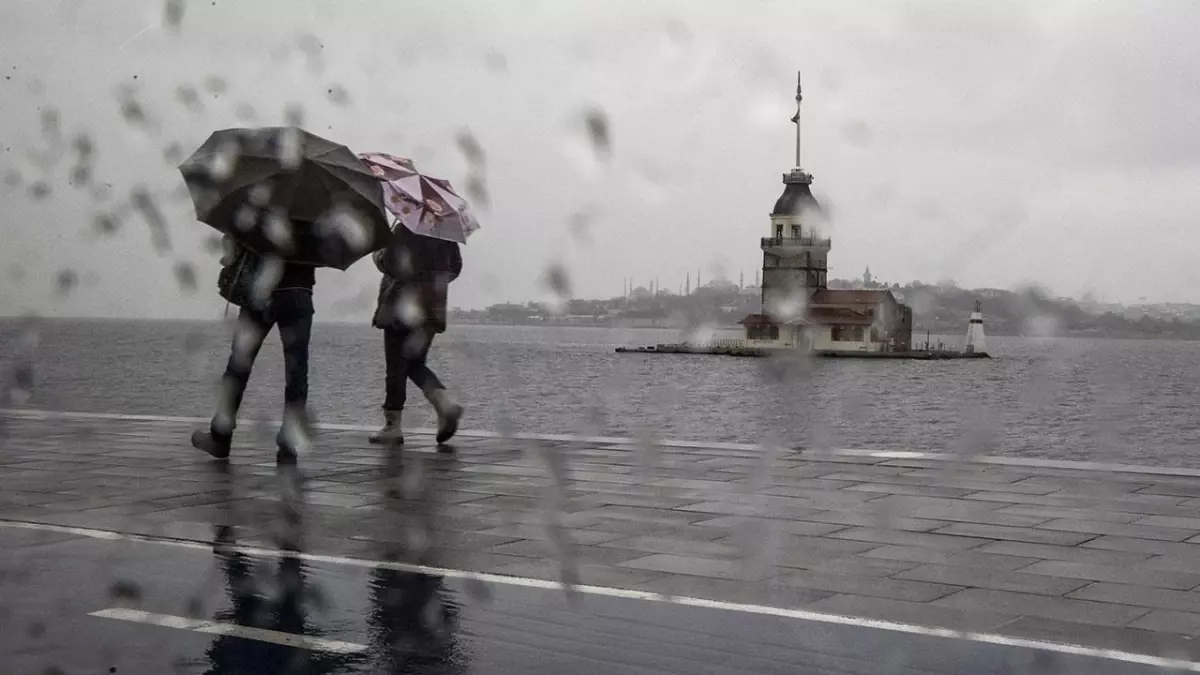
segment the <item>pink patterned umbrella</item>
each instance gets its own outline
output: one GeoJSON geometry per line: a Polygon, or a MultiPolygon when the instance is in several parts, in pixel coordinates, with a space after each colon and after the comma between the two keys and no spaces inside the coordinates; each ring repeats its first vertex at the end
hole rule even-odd
{"type": "Polygon", "coordinates": [[[423,175],[416,168],[412,160],[383,153],[363,153],[358,156],[383,184],[384,206],[397,220],[414,233],[464,244],[468,236],[480,228],[466,201],[455,192],[448,181],[423,175]]]}

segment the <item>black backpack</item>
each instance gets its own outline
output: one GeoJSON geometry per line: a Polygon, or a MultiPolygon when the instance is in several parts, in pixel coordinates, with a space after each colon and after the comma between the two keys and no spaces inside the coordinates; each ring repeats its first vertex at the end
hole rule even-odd
{"type": "Polygon", "coordinates": [[[233,262],[227,266],[223,266],[218,277],[218,291],[221,297],[234,305],[245,308],[259,308],[253,299],[253,284],[260,271],[262,260],[259,256],[243,246],[238,245],[238,251],[233,262]]]}

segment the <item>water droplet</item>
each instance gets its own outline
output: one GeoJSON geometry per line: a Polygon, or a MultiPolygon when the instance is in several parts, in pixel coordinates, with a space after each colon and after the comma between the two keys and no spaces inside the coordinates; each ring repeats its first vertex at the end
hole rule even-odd
{"type": "Polygon", "coordinates": [[[254,122],[257,118],[257,112],[252,106],[246,103],[240,103],[236,106],[235,115],[238,120],[246,122],[254,122]]]}
{"type": "Polygon", "coordinates": [[[456,143],[469,164],[473,167],[480,168],[484,165],[485,159],[485,153],[483,147],[469,129],[465,129],[456,134],[456,143]]]}
{"type": "Polygon", "coordinates": [[[139,604],[142,600],[142,590],[140,586],[134,582],[126,580],[117,580],[109,587],[109,596],[117,600],[128,601],[134,604],[139,604]]]}
{"type": "Polygon", "coordinates": [[[105,213],[95,215],[93,225],[96,231],[103,235],[113,235],[120,229],[120,222],[113,215],[105,213]]]}
{"type": "Polygon", "coordinates": [[[171,249],[171,242],[167,222],[155,199],[145,187],[139,186],[132,190],[130,196],[132,205],[148,224],[151,230],[151,241],[158,253],[165,253],[171,249]]]}
{"type": "MultiPolygon", "coordinates": [[[[395,316],[403,325],[413,327],[419,326],[423,323],[425,316],[416,291],[412,289],[405,289],[396,300],[394,310],[395,316]]],[[[422,337],[414,334],[412,344],[405,344],[405,351],[415,355],[423,348],[422,337]]]]}
{"type": "Polygon", "coordinates": [[[177,100],[192,112],[201,112],[204,107],[200,97],[199,93],[195,87],[189,84],[183,84],[178,87],[176,91],[176,96],[177,100]]]}
{"type": "Polygon", "coordinates": [[[286,126],[301,127],[304,125],[304,109],[298,104],[289,104],[284,111],[284,118],[286,126]]]}
{"type": "Polygon", "coordinates": [[[598,158],[607,159],[611,152],[611,140],[609,122],[606,114],[601,109],[595,108],[584,112],[584,125],[591,142],[593,150],[598,158]]]}
{"type": "Polygon", "coordinates": [[[283,261],[276,257],[270,256],[263,258],[251,286],[251,302],[259,306],[265,305],[277,287],[282,277],[284,266],[283,261]]]}
{"type": "Polygon", "coordinates": [[[44,200],[52,194],[52,190],[49,183],[44,180],[38,180],[29,187],[29,192],[31,197],[38,201],[44,200]]]}
{"type": "Polygon", "coordinates": [[[184,160],[184,152],[182,147],[178,142],[173,142],[163,149],[163,159],[170,164],[177,165],[184,160]]]}
{"type": "Polygon", "coordinates": [[[351,101],[347,90],[341,84],[334,84],[328,88],[327,95],[331,103],[341,106],[346,105],[351,101]]]}
{"type": "Polygon", "coordinates": [[[263,231],[268,240],[275,246],[278,253],[287,255],[293,252],[295,246],[292,233],[292,224],[282,210],[273,209],[266,215],[263,231]]]}
{"type": "Polygon", "coordinates": [[[508,61],[506,55],[499,51],[495,50],[489,50],[484,57],[485,66],[491,71],[500,74],[508,73],[508,61]]]}
{"type": "Polygon", "coordinates": [[[482,174],[477,174],[473,173],[466,178],[466,193],[471,203],[486,211],[490,206],[490,198],[485,179],[482,174]]]}
{"type": "Polygon", "coordinates": [[[318,223],[318,230],[322,240],[332,246],[340,247],[341,241],[354,253],[364,253],[370,244],[372,230],[371,223],[358,210],[348,206],[335,206],[329,213],[322,216],[318,223]]]}
{"type": "Polygon", "coordinates": [[[40,114],[41,126],[43,135],[53,141],[57,141],[60,137],[61,133],[61,124],[60,115],[57,109],[49,106],[43,109],[40,114]]]}
{"type": "Polygon", "coordinates": [[[174,270],[176,280],[181,290],[187,293],[192,293],[196,291],[198,287],[197,274],[194,266],[190,263],[182,261],[177,263],[174,270]]]}
{"type": "Polygon", "coordinates": [[[236,170],[242,153],[241,144],[236,140],[228,139],[223,141],[209,159],[206,170],[210,179],[217,184],[229,179],[236,170]]]}
{"type": "Polygon", "coordinates": [[[164,24],[175,32],[178,33],[182,23],[185,8],[185,4],[184,0],[166,0],[164,6],[164,24]]]}
{"type": "Polygon", "coordinates": [[[286,170],[293,170],[299,167],[303,160],[304,142],[303,133],[298,129],[301,125],[298,120],[293,120],[291,113],[288,113],[290,127],[278,135],[277,153],[281,166],[286,170]]]}
{"type": "Polygon", "coordinates": [[[58,295],[65,296],[71,293],[79,284],[79,277],[76,271],[72,269],[63,269],[58,272],[56,278],[56,291],[58,295]]]}

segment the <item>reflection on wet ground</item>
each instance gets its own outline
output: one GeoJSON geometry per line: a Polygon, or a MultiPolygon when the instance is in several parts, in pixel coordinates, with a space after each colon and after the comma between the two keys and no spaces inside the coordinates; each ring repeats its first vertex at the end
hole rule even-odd
{"type": "MultiPolygon", "coordinates": [[[[51,421],[0,415],[1,501],[0,648],[8,672],[19,673],[553,673],[1139,673],[1162,672],[1164,650],[1108,654],[991,635],[959,636],[950,631],[785,609],[853,596],[761,582],[762,577],[789,576],[809,584],[887,594],[936,590],[939,598],[967,592],[949,584],[905,583],[845,553],[862,549],[863,542],[808,536],[808,570],[763,570],[717,554],[736,552],[728,527],[695,524],[716,519],[686,505],[738,504],[711,484],[688,500],[664,485],[658,505],[578,507],[579,489],[604,478],[573,453],[599,453],[602,443],[562,442],[563,457],[546,465],[547,440],[532,454],[496,439],[466,437],[455,456],[432,453],[418,434],[404,452],[349,448],[355,442],[332,431],[323,436],[325,452],[295,466],[276,467],[268,452],[243,446],[230,463],[212,463],[187,452],[180,422],[162,420],[92,421],[88,429],[68,416],[51,421]],[[496,533],[543,534],[515,495],[492,492],[530,486],[529,454],[539,464],[543,483],[559,492],[560,521],[541,542],[496,533]],[[849,542],[837,555],[844,574],[817,569],[822,542],[849,542]],[[576,561],[573,573],[594,586],[565,590],[552,580],[564,572],[563,554],[576,561]],[[693,598],[668,598],[643,589],[684,589],[693,598]],[[675,555],[635,550],[677,546],[675,555]],[[500,509],[460,508],[489,500],[500,509]],[[496,473],[485,486],[476,480],[484,469],[496,473]],[[743,604],[752,597],[778,604],[743,604]]],[[[924,610],[933,624],[955,615],[965,629],[986,621],[1045,626],[1047,639],[1056,624],[1037,616],[1057,606],[1082,612],[1077,618],[1117,648],[1139,633],[1112,624],[1146,615],[1148,610],[1053,596],[1050,583],[1041,597],[1022,593],[1033,616],[999,617],[1014,607],[983,607],[951,615],[945,604],[875,598],[878,608],[924,610]]],[[[709,481],[737,470],[734,460],[696,468],[721,453],[703,448],[663,448],[658,469],[644,469],[643,480],[608,483],[612,498],[643,482],[709,481]],[[671,479],[663,476],[675,453],[693,453],[671,479]]],[[[879,485],[887,485],[886,458],[804,459],[815,473],[878,472],[879,485]]],[[[1015,557],[975,553],[977,563],[996,564],[1015,557]]],[[[919,549],[875,542],[864,550],[919,549]]],[[[996,572],[1007,584],[1034,576],[996,572]]],[[[930,543],[956,542],[954,535],[926,535],[930,543]]],[[[608,441],[604,452],[617,456],[618,442],[608,441]]],[[[616,465],[609,477],[631,476],[616,465]]],[[[1142,646],[1187,645],[1164,640],[1142,646]]]]}

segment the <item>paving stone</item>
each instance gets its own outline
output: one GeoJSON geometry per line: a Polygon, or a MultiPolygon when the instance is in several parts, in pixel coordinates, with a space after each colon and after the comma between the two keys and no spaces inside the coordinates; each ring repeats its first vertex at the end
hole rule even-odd
{"type": "Polygon", "coordinates": [[[997,541],[977,548],[977,552],[1027,557],[1031,558],[1102,564],[1120,565],[1144,561],[1152,557],[1150,552],[1121,551],[1092,548],[1049,545],[1010,541],[997,541]]]}
{"type": "Polygon", "coordinates": [[[618,568],[636,569],[649,571],[747,581],[761,581],[776,575],[773,571],[763,569],[740,560],[719,560],[668,554],[655,554],[616,564],[618,568]]]}
{"type": "Polygon", "coordinates": [[[805,610],[844,616],[854,616],[902,623],[970,631],[992,631],[1013,621],[1017,615],[999,613],[985,607],[980,607],[963,610],[934,606],[925,602],[915,602],[849,594],[838,594],[804,605],[805,610]]]}
{"type": "Polygon", "coordinates": [[[1040,561],[1021,569],[1022,574],[1042,574],[1057,577],[1064,577],[1181,590],[1189,590],[1200,586],[1200,574],[1158,569],[1135,563],[1129,566],[1114,566],[1062,561],[1040,561]]]}
{"type": "Polygon", "coordinates": [[[882,509],[873,509],[869,511],[822,511],[806,517],[806,521],[840,526],[836,529],[843,529],[854,526],[919,532],[928,531],[946,525],[947,521],[894,516],[882,509]]]}
{"type": "Polygon", "coordinates": [[[1095,535],[1044,530],[1039,528],[1011,527],[984,524],[966,523],[957,523],[936,530],[935,533],[967,536],[984,537],[997,540],[1068,546],[1073,546],[1092,539],[1095,535]]]}
{"type": "Polygon", "coordinates": [[[1184,558],[1191,558],[1200,560],[1200,544],[1192,543],[1174,542],[1108,535],[1102,535],[1088,541],[1082,545],[1087,548],[1120,551],[1124,551],[1184,558]]]}
{"type": "Polygon", "coordinates": [[[1028,566],[1032,562],[1030,558],[989,553],[981,553],[974,550],[958,551],[924,548],[920,547],[890,545],[877,548],[857,554],[861,556],[908,561],[919,563],[929,563],[989,570],[1009,571],[1028,566]]]}
{"type": "Polygon", "coordinates": [[[1029,505],[1014,505],[1001,508],[996,513],[1002,513],[1043,518],[1043,522],[1053,519],[1071,518],[1120,523],[1132,523],[1151,516],[1119,512],[1110,512],[1093,509],[1083,509],[1029,505]]]}
{"type": "Polygon", "coordinates": [[[954,550],[968,549],[989,543],[988,539],[966,536],[957,536],[950,534],[940,534],[876,529],[859,527],[843,530],[827,535],[832,538],[871,542],[877,542],[883,544],[895,544],[954,550]]]}
{"type": "Polygon", "coordinates": [[[700,557],[714,559],[735,559],[742,556],[742,552],[738,547],[725,543],[650,536],[637,536],[613,540],[600,544],[626,550],[700,557]]]}
{"type": "Polygon", "coordinates": [[[658,509],[613,505],[579,512],[579,515],[599,519],[629,520],[633,521],[676,526],[683,526],[706,519],[705,514],[665,509],[658,509]]]}
{"type": "Polygon", "coordinates": [[[793,552],[791,555],[783,555],[777,558],[769,558],[770,562],[781,568],[791,568],[834,573],[845,575],[857,575],[873,577],[889,577],[913,568],[919,566],[918,562],[865,557],[859,555],[835,557],[813,556],[808,557],[793,552]]]}
{"type": "Polygon", "coordinates": [[[961,590],[961,586],[915,581],[862,576],[821,571],[804,570],[781,575],[775,581],[780,584],[836,593],[917,602],[926,602],[950,595],[961,590]]]}
{"type": "Polygon", "coordinates": [[[1008,614],[1032,616],[1097,625],[1124,626],[1147,612],[1146,608],[1064,597],[1058,597],[972,587],[934,601],[936,606],[966,610],[985,607],[992,611],[1008,614]]]}
{"type": "MultiPolygon", "coordinates": [[[[716,528],[727,530],[739,529],[747,527],[763,526],[772,528],[778,531],[796,535],[813,536],[818,536],[845,529],[845,525],[809,521],[805,520],[773,519],[759,518],[752,516],[722,516],[711,520],[705,520],[693,523],[693,527],[716,528]]],[[[722,536],[729,533],[723,531],[722,536]]]]}
{"type": "Polygon", "coordinates": [[[894,575],[893,578],[925,581],[969,587],[993,589],[1046,595],[1059,596],[1087,585],[1088,581],[1076,578],[1060,578],[1022,573],[935,564],[927,564],[894,575]]]}
{"type": "Polygon", "coordinates": [[[881,483],[862,483],[845,488],[846,491],[857,491],[895,495],[905,495],[943,497],[959,497],[977,491],[977,489],[970,489],[929,485],[917,485],[897,483],[879,482],[881,483]]]}
{"type": "Polygon", "coordinates": [[[1044,529],[1073,532],[1124,536],[1167,541],[1182,541],[1196,535],[1198,531],[1172,528],[1157,527],[1146,525],[1113,523],[1073,519],[1058,519],[1039,524],[1038,529],[1044,529]]]}
{"type": "Polygon", "coordinates": [[[1087,600],[1093,600],[1147,608],[1168,609],[1200,613],[1200,593],[1105,582],[1095,582],[1081,589],[1068,594],[1069,597],[1087,600]]]}
{"type": "Polygon", "coordinates": [[[1200,657],[1200,645],[1190,639],[1165,633],[1142,629],[1140,618],[1126,627],[1115,627],[1036,617],[1021,617],[1000,627],[998,632],[1014,637],[1124,651],[1131,653],[1194,660],[1200,657]]]}
{"type": "MultiPolygon", "coordinates": [[[[1186,635],[1192,637],[1200,634],[1200,613],[1172,610],[1153,610],[1131,623],[1128,627],[1186,635]]],[[[1200,646],[1193,643],[1194,647],[1192,658],[1197,658],[1200,646]]]]}

